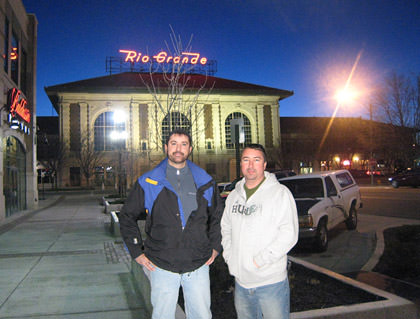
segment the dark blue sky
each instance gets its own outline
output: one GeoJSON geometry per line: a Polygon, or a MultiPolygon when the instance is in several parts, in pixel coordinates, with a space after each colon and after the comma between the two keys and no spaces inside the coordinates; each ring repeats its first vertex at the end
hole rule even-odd
{"type": "Polygon", "coordinates": [[[202,1],[98,0],[22,0],[28,13],[35,13],[38,23],[37,115],[55,115],[43,87],[105,75],[105,56],[120,56],[119,49],[129,49],[154,54],[165,47],[165,41],[169,41],[170,24],[186,43],[193,33],[192,48],[206,58],[218,60],[218,71],[214,76],[294,91],[294,95],[280,102],[280,116],[331,116],[336,106],[333,96],[336,89],[344,86],[357,56],[361,55],[350,84],[360,92],[360,97],[354,105],[339,110],[337,116],[367,116],[365,106],[375,90],[387,74],[394,71],[407,76],[420,73],[420,1],[354,0],[234,0],[202,1]]]}

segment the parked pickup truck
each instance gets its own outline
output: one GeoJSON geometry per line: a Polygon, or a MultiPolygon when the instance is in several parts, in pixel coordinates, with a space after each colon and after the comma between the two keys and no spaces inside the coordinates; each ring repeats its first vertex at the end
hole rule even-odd
{"type": "Polygon", "coordinates": [[[340,170],[336,171],[328,171],[317,173],[293,176],[280,179],[278,181],[288,187],[292,193],[296,202],[299,218],[299,239],[306,240],[312,240],[316,251],[321,252],[327,250],[329,238],[328,231],[344,221],[348,230],[355,230],[357,226],[357,210],[362,207],[361,197],[359,187],[348,170],[340,170]]]}

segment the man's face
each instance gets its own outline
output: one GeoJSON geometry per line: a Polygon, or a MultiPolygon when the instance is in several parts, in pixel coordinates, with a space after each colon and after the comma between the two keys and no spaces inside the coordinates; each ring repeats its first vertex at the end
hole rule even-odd
{"type": "Polygon", "coordinates": [[[165,151],[167,155],[170,165],[176,167],[181,168],[185,166],[185,162],[192,151],[192,147],[189,142],[188,136],[180,134],[173,134],[170,138],[167,145],[165,145],[165,151]]]}
{"type": "Polygon", "coordinates": [[[264,161],[264,157],[263,153],[259,150],[249,148],[245,148],[242,154],[241,161],[241,169],[242,173],[245,178],[246,182],[250,182],[255,185],[262,181],[264,177],[264,171],[266,167],[266,162],[264,161]]]}

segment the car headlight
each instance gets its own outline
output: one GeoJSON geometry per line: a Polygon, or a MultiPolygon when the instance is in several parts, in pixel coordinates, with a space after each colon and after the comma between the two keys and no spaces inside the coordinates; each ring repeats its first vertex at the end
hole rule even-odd
{"type": "Polygon", "coordinates": [[[392,182],[393,178],[391,177],[387,179],[389,180],[388,181],[392,182]]]}
{"type": "Polygon", "coordinates": [[[306,215],[300,216],[299,216],[298,220],[299,222],[299,227],[302,228],[309,228],[313,227],[313,219],[311,214],[306,215]]]}

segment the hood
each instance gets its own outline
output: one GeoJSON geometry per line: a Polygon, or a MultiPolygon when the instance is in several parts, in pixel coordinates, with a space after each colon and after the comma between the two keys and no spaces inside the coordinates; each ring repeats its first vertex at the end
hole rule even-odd
{"type": "Polygon", "coordinates": [[[308,213],[309,209],[319,202],[321,201],[316,199],[315,199],[312,199],[308,200],[295,200],[297,208],[298,214],[300,216],[309,214],[308,213]]]}

